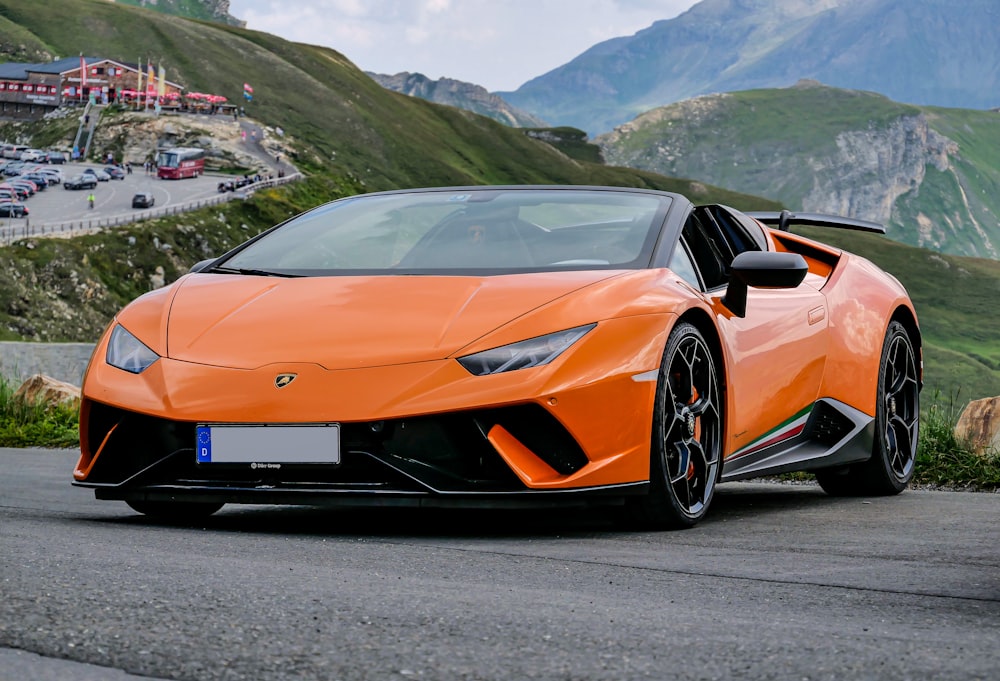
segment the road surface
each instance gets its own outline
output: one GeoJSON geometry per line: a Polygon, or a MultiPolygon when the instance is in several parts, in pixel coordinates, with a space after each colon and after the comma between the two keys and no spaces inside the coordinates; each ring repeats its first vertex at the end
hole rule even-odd
{"type": "Polygon", "coordinates": [[[890,499],[833,499],[813,485],[722,484],[708,519],[693,530],[669,533],[622,532],[596,512],[327,511],[312,509],[228,506],[209,520],[190,526],[156,523],[134,514],[121,502],[96,502],[91,492],[69,486],[75,451],[0,450],[0,679],[290,679],[996,679],[1000,663],[1000,495],[911,490],[890,499]]]}

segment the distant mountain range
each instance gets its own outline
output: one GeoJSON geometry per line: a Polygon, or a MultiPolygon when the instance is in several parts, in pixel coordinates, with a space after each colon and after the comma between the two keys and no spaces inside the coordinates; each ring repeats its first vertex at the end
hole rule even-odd
{"type": "Polygon", "coordinates": [[[998,0],[728,0],[704,0],[676,18],[658,22],[636,34],[599,43],[566,64],[528,82],[515,91],[497,93],[508,102],[556,125],[572,125],[593,134],[607,131],[655,107],[707,93],[789,86],[806,77],[834,86],[882,93],[898,102],[980,109],[1000,106],[1000,6],[998,0]]]}
{"type": "Polygon", "coordinates": [[[548,127],[544,120],[512,106],[499,96],[490,93],[481,86],[448,78],[432,80],[422,74],[405,72],[389,75],[365,72],[382,86],[393,91],[431,101],[464,109],[486,116],[511,127],[548,127]]]}
{"type": "Polygon", "coordinates": [[[825,87],[814,81],[803,81],[795,87],[706,95],[650,111],[596,139],[607,162],[669,175],[694,178],[743,192],[770,197],[793,209],[840,214],[887,223],[891,239],[944,252],[1000,259],[1000,112],[937,108],[896,103],[878,94],[825,87]]]}

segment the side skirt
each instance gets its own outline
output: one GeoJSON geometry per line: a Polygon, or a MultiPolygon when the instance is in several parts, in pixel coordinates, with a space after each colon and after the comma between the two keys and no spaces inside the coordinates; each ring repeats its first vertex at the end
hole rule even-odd
{"type": "Polygon", "coordinates": [[[828,398],[823,398],[814,403],[800,429],[785,429],[786,438],[771,433],[727,458],[724,463],[721,481],[725,482],[796,471],[813,470],[863,461],[870,459],[874,440],[874,418],[842,402],[828,398]]]}

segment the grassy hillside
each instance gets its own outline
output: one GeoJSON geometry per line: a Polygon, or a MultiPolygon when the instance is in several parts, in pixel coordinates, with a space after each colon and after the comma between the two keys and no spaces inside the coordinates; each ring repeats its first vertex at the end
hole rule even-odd
{"type": "MultiPolygon", "coordinates": [[[[0,338],[92,341],[113,313],[128,300],[147,290],[158,266],[170,282],[197,260],[222,251],[293,214],[338,197],[362,191],[404,187],[506,183],[558,183],[632,186],[678,191],[700,201],[773,210],[779,203],[645,171],[610,167],[583,159],[583,144],[575,144],[565,153],[558,149],[565,135],[550,143],[478,115],[384,90],[335,50],[289,42],[270,35],[215,23],[195,21],[99,0],[47,0],[43,3],[0,0],[0,44],[30,38],[37,49],[58,55],[82,53],[131,61],[148,58],[165,67],[168,78],[195,90],[224,94],[236,101],[247,81],[255,88],[255,101],[246,105],[248,115],[264,123],[283,127],[298,144],[295,161],[312,178],[287,190],[262,193],[251,202],[169,220],[148,222],[117,233],[70,240],[33,240],[0,250],[0,267],[10,275],[0,279],[0,338]],[[167,253],[156,245],[171,244],[167,253]]],[[[19,132],[48,147],[75,130],[64,122],[17,126],[19,132]]]]}
{"type": "Polygon", "coordinates": [[[243,23],[220,9],[217,2],[210,2],[206,0],[112,0],[120,4],[136,6],[144,6],[163,13],[195,19],[210,21],[217,21],[233,25],[239,25],[243,23]]]}
{"type": "Polygon", "coordinates": [[[995,258],[1000,257],[1000,114],[995,112],[921,107],[897,103],[879,95],[804,83],[792,88],[747,91],[703,97],[650,111],[597,141],[609,162],[695,179],[778,200],[793,208],[843,213],[887,223],[891,239],[950,253],[995,258]]]}
{"type": "Polygon", "coordinates": [[[216,92],[238,102],[247,81],[255,88],[255,101],[246,104],[247,114],[269,125],[282,126],[303,144],[297,161],[306,171],[340,174],[361,188],[374,190],[408,186],[543,182],[630,185],[677,188],[690,186],[654,175],[576,162],[542,142],[480,116],[386,91],[333,49],[291,43],[271,35],[216,23],[200,22],[99,0],[47,0],[43,3],[0,0],[0,43],[8,41],[5,31],[27,32],[54,55],[83,53],[131,61],[148,58],[165,67],[168,78],[193,90],[216,92]]]}

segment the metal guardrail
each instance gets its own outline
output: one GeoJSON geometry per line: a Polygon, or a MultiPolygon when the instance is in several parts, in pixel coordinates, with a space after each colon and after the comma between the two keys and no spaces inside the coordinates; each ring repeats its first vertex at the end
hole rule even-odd
{"type": "Polygon", "coordinates": [[[178,214],[235,200],[243,200],[250,197],[257,190],[280,185],[301,179],[303,174],[296,172],[285,176],[262,180],[245,186],[233,191],[228,191],[212,197],[170,206],[138,210],[131,213],[101,218],[82,218],[77,220],[54,223],[31,224],[27,218],[23,225],[12,223],[4,224],[0,221],[0,236],[6,244],[10,244],[17,240],[34,236],[72,236],[93,233],[143,220],[178,214]]]}

